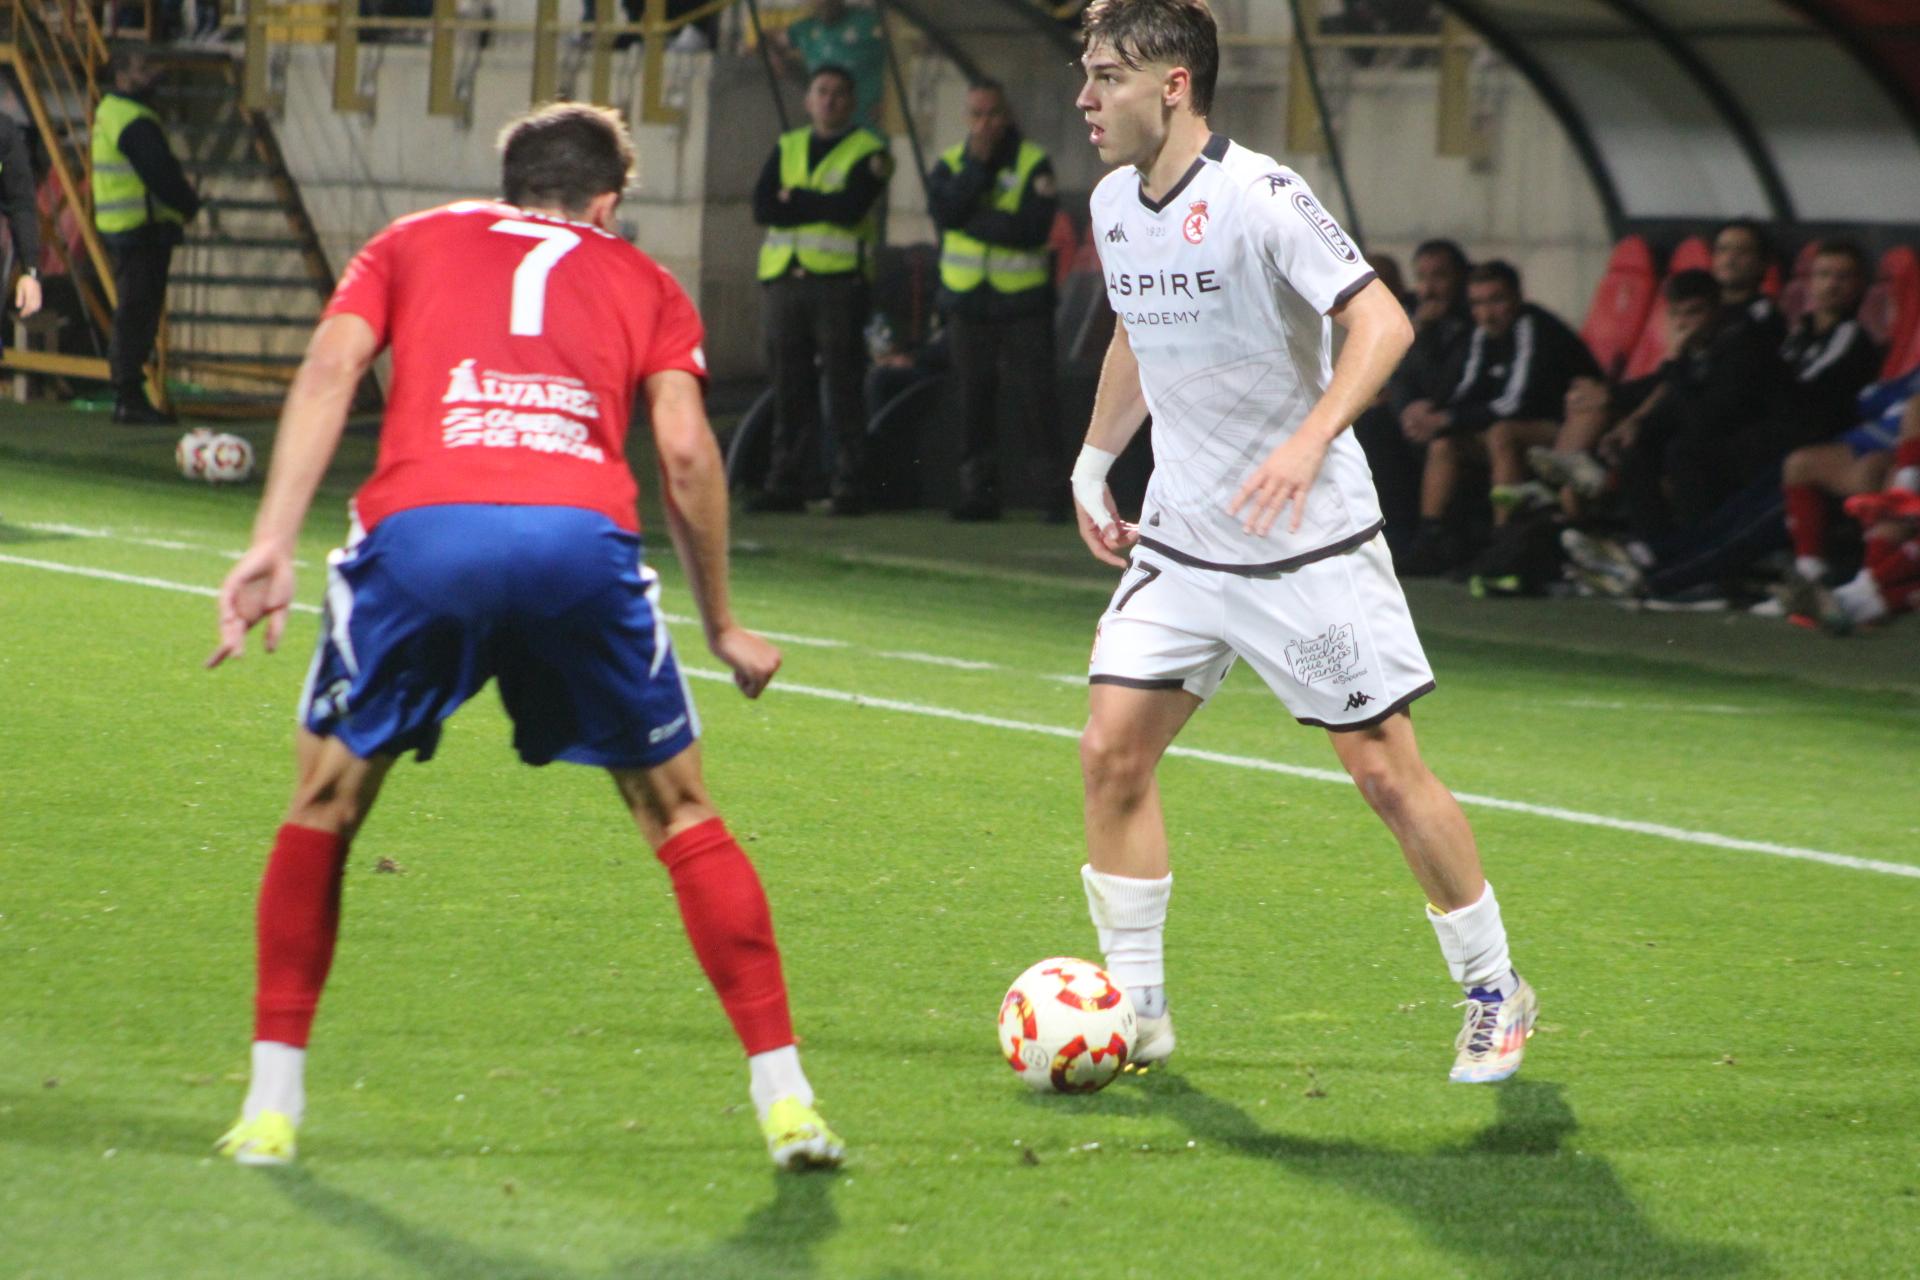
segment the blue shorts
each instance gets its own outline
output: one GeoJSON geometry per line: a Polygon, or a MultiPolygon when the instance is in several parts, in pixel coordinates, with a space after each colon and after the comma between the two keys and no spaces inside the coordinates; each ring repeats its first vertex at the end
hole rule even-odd
{"type": "Polygon", "coordinates": [[[1905,405],[1904,401],[1896,404],[1879,418],[1862,422],[1838,436],[1838,442],[1848,446],[1856,458],[1877,452],[1892,451],[1896,446],[1905,405]]]}
{"type": "Polygon", "coordinates": [[[514,745],[524,762],[538,765],[560,760],[608,768],[650,767],[664,762],[696,742],[700,726],[658,607],[658,576],[640,564],[641,540],[596,512],[570,507],[459,504],[422,507],[396,513],[331,555],[321,638],[300,703],[299,722],[318,735],[336,737],[360,758],[414,751],[426,761],[438,744],[441,723],[494,677],[514,726],[514,745]]]}

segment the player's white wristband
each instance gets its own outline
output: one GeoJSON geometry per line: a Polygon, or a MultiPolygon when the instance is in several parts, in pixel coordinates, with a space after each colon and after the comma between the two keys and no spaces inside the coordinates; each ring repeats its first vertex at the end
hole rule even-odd
{"type": "Polygon", "coordinates": [[[1103,529],[1116,522],[1106,503],[1106,477],[1118,456],[1090,444],[1084,444],[1070,475],[1070,484],[1075,502],[1088,516],[1096,528],[1103,529]]]}

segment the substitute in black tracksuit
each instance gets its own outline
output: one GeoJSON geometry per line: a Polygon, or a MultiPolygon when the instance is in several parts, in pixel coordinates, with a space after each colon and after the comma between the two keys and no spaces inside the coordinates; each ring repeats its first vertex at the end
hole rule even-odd
{"type": "MultiPolygon", "coordinates": [[[[12,261],[20,266],[22,273],[14,290],[14,303],[21,318],[33,315],[40,309],[42,297],[38,274],[40,253],[39,224],[35,180],[31,164],[31,155],[23,128],[9,117],[0,114],[0,214],[4,215],[12,240],[12,261]]],[[[0,279],[4,279],[5,271],[0,269],[0,279]]]]}
{"type": "Polygon", "coordinates": [[[969,136],[943,154],[929,174],[929,210],[941,233],[941,302],[948,323],[964,428],[959,498],[951,513],[960,520],[991,520],[1001,515],[997,421],[1001,372],[1012,386],[1020,432],[1035,466],[1043,469],[1044,509],[1049,518],[1064,519],[1070,514],[1066,465],[1057,401],[1054,356],[1052,262],[1047,243],[1058,206],[1051,162],[1041,146],[1023,137],[1013,122],[1001,86],[982,82],[968,91],[969,136]]]}

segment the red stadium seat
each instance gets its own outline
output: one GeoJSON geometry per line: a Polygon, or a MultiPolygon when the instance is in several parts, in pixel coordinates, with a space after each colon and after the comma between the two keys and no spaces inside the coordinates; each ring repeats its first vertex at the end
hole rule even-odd
{"type": "Polygon", "coordinates": [[[1616,244],[1602,278],[1597,285],[1580,335],[1608,378],[1619,375],[1644,328],[1657,291],[1658,279],[1652,250],[1641,236],[1626,236],[1616,244]]]}
{"type": "Polygon", "coordinates": [[[1920,256],[1909,246],[1897,246],[1882,256],[1875,282],[1862,305],[1860,316],[1861,324],[1887,345],[1888,355],[1882,371],[1884,377],[1906,372],[1920,361],[1920,256]]]}
{"type": "MultiPolygon", "coordinates": [[[[1664,300],[1656,293],[1644,327],[1627,360],[1622,377],[1631,380],[1647,376],[1657,370],[1666,357],[1666,310],[1664,300]]],[[[1684,270],[1709,269],[1711,265],[1711,248],[1702,237],[1690,237],[1677,246],[1669,261],[1668,277],[1684,270]]]]}

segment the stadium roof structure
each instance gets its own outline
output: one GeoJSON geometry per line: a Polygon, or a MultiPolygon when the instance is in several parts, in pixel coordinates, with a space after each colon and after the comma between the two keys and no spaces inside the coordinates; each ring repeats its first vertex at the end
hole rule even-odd
{"type": "MultiPolygon", "coordinates": [[[[1911,224],[1920,218],[1920,5],[1911,0],[1438,0],[1524,77],[1554,114],[1583,162],[1610,223],[1749,215],[1778,221],[1911,224]]],[[[974,37],[1042,33],[1072,50],[1072,32],[1031,0],[888,0],[889,5],[933,34],[967,68],[966,47],[974,37]]]]}

